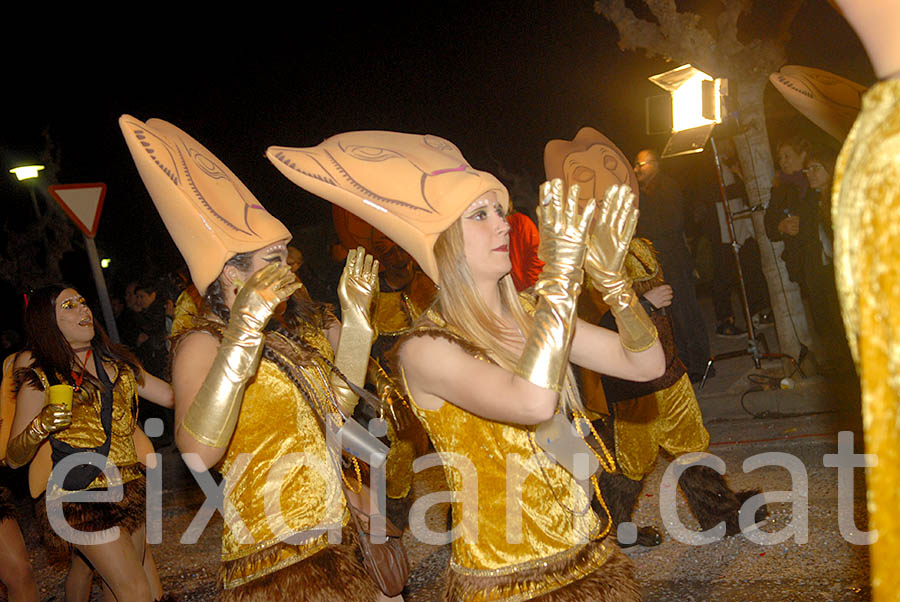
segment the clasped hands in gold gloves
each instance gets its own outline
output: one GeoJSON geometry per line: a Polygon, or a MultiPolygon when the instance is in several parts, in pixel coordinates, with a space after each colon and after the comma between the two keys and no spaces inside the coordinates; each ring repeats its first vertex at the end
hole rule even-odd
{"type": "Polygon", "coordinates": [[[7,450],[7,463],[13,468],[17,468],[26,464],[32,459],[43,441],[51,434],[67,428],[71,424],[72,416],[71,408],[67,408],[62,405],[46,405],[41,411],[21,433],[8,441],[7,450]]]}
{"type": "MultiPolygon", "coordinates": [[[[287,265],[272,264],[256,272],[238,292],[215,359],[182,423],[183,428],[200,442],[220,449],[227,446],[235,428],[246,383],[256,373],[264,341],[263,330],[277,307],[302,286],[287,265]]],[[[361,249],[349,253],[339,286],[339,294],[343,315],[340,343],[335,363],[338,369],[357,384],[362,385],[374,332],[369,321],[371,303],[378,289],[378,263],[361,249]]],[[[355,395],[342,383],[334,389],[341,407],[348,416],[357,402],[355,395]]]]}
{"type": "Polygon", "coordinates": [[[629,351],[641,351],[650,347],[657,339],[656,329],[638,301],[624,272],[624,262],[637,222],[638,210],[632,206],[634,196],[627,186],[610,186],[594,223],[594,214],[599,211],[595,200],[590,200],[579,214],[577,184],[570,187],[564,199],[563,180],[556,179],[542,184],[538,212],[541,239],[538,254],[545,266],[534,288],[537,299],[533,327],[526,342],[515,373],[538,386],[560,392],[564,381],[574,329],[577,299],[580,292],[585,268],[594,285],[611,308],[619,327],[621,344],[629,351]]]}

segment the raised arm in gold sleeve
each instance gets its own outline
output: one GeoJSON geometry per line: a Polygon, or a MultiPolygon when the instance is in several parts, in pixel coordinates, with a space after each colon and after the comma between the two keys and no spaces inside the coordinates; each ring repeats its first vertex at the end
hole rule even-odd
{"type": "Polygon", "coordinates": [[[218,352],[208,373],[186,414],[182,424],[183,428],[200,442],[213,447],[223,448],[227,446],[236,425],[244,389],[248,380],[256,373],[263,344],[263,329],[277,306],[291,296],[301,285],[287,265],[272,264],[255,273],[238,293],[232,306],[229,322],[224,331],[218,352]]]}
{"type": "Polygon", "coordinates": [[[595,210],[595,203],[592,199],[579,216],[578,209],[578,185],[570,187],[564,201],[562,180],[555,179],[542,185],[539,215],[541,241],[538,252],[539,258],[546,263],[533,291],[537,299],[533,327],[526,342],[515,373],[539,386],[559,392],[565,377],[573,334],[577,299],[581,289],[587,235],[595,210]]]}
{"type": "Polygon", "coordinates": [[[639,213],[633,205],[634,196],[628,186],[614,186],[608,189],[590,240],[590,246],[585,263],[585,268],[592,284],[602,295],[605,303],[609,306],[618,326],[620,340],[624,348],[633,352],[643,351],[651,347],[658,338],[657,330],[639,301],[624,270],[624,263],[637,222],[639,213]]]}
{"type": "MultiPolygon", "coordinates": [[[[372,306],[379,289],[378,275],[379,263],[361,247],[350,251],[339,283],[338,292],[342,313],[342,323],[340,339],[335,359],[335,365],[347,379],[361,388],[364,386],[372,343],[377,335],[372,320],[372,306]]],[[[348,417],[352,414],[357,402],[357,396],[340,377],[332,373],[331,384],[342,412],[348,417]]]]}

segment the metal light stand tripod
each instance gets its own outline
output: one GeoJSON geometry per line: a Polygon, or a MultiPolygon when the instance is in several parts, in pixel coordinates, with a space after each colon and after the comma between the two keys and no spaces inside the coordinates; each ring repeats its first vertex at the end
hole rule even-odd
{"type": "Polygon", "coordinates": [[[723,178],[722,166],[716,144],[715,139],[711,137],[710,141],[716,166],[716,172],[723,205],[724,213],[731,246],[735,261],[740,289],[740,296],[747,326],[747,349],[727,352],[715,355],[708,360],[699,388],[702,390],[708,377],[709,372],[714,362],[748,355],[752,357],[756,369],[761,369],[761,359],[789,359],[797,367],[797,361],[791,356],[780,353],[764,353],[760,350],[751,316],[746,293],[746,288],[739,253],[739,245],[735,238],[733,216],[728,205],[728,201],[723,178]]]}

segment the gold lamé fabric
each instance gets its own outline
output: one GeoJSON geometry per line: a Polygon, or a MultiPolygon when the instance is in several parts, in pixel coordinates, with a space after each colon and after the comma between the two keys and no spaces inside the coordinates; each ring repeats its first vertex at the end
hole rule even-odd
{"type": "Polygon", "coordinates": [[[866,453],[876,455],[877,465],[867,469],[869,527],[879,533],[870,551],[873,600],[900,600],[900,573],[897,569],[897,559],[900,555],[900,385],[900,220],[900,80],[891,80],[875,84],[863,97],[862,109],[844,144],[836,165],[832,204],[836,279],[848,341],[860,376],[863,420],[866,453]]]}
{"type": "MultiPolygon", "coordinates": [[[[229,566],[223,577],[223,588],[232,589],[308,558],[328,545],[326,533],[319,533],[320,529],[341,529],[349,520],[338,474],[330,458],[326,454],[325,439],[311,405],[292,380],[272,361],[263,356],[256,374],[247,384],[235,429],[223,459],[217,467],[227,482],[221,557],[229,566]],[[299,533],[302,541],[284,540],[299,533]]],[[[172,339],[197,330],[220,336],[223,326],[197,317],[194,302],[183,294],[179,299],[172,339]]],[[[310,392],[319,402],[334,401],[329,388],[328,369],[322,360],[315,358],[296,366],[310,386],[310,392]]],[[[304,323],[295,334],[314,347],[329,361],[333,361],[333,352],[323,330],[304,323]]],[[[265,337],[275,337],[284,345],[284,338],[270,333],[265,337]]]]}
{"type": "MultiPolygon", "coordinates": [[[[125,363],[112,363],[115,373],[111,379],[113,383],[113,408],[110,449],[108,455],[108,464],[119,467],[120,480],[115,483],[110,483],[105,474],[101,473],[86,489],[104,488],[113,485],[127,483],[140,477],[141,473],[132,435],[137,425],[137,415],[131,411],[137,396],[137,384],[131,368],[125,363]]],[[[72,421],[69,427],[53,434],[54,438],[74,447],[89,448],[102,446],[107,439],[100,420],[101,402],[100,390],[86,382],[84,387],[73,394],[72,421]]],[[[49,385],[49,380],[40,368],[33,368],[45,390],[49,385]]],[[[65,494],[64,489],[48,490],[47,494],[51,499],[65,494]]]]}
{"type": "Polygon", "coordinates": [[[444,469],[450,489],[456,496],[452,523],[461,530],[461,535],[453,541],[451,568],[466,574],[484,576],[515,573],[516,566],[523,570],[551,557],[569,552],[600,533],[600,522],[589,506],[589,499],[566,470],[548,459],[533,442],[534,427],[500,423],[484,419],[447,402],[435,411],[422,409],[413,401],[414,411],[424,425],[436,449],[444,461],[444,469]],[[521,483],[521,504],[515,501],[507,503],[507,462],[512,466],[534,466],[521,483]],[[477,516],[460,516],[467,510],[461,498],[477,497],[477,516]],[[507,509],[514,515],[521,511],[521,529],[519,533],[507,523],[507,509]],[[476,477],[454,466],[461,463],[470,465],[476,477]],[[521,459],[521,464],[511,458],[515,455],[521,459]]]}
{"type": "MultiPolygon", "coordinates": [[[[633,480],[640,480],[652,471],[660,447],[675,456],[690,452],[707,450],[710,436],[705,428],[694,390],[687,374],[683,374],[675,383],[665,389],[616,404],[614,426],[616,460],[621,472],[633,480]]],[[[635,293],[641,295],[665,282],[655,250],[649,240],[635,237],[631,242],[625,262],[626,273],[632,280],[635,293]]],[[[606,309],[599,295],[591,288],[593,299],[602,312],[606,309]]]]}
{"type": "MultiPolygon", "coordinates": [[[[273,546],[294,533],[309,532],[313,529],[332,529],[346,524],[348,517],[338,475],[326,449],[324,436],[310,405],[296,386],[274,363],[264,358],[255,377],[247,387],[234,433],[220,468],[224,476],[246,460],[246,469],[235,479],[226,478],[228,490],[223,533],[222,561],[239,559],[273,546]],[[237,530],[229,527],[238,516],[249,531],[252,540],[243,540],[237,530]]],[[[327,534],[321,534],[301,544],[279,548],[279,555],[267,556],[267,561],[247,564],[244,571],[231,571],[225,588],[232,588],[304,559],[327,545],[327,534]]],[[[314,359],[309,367],[301,367],[317,396],[328,397],[328,371],[314,359]]],[[[305,337],[331,359],[327,340],[322,336],[305,337]]]]}
{"type": "MultiPolygon", "coordinates": [[[[514,594],[522,601],[534,597],[521,590],[515,579],[516,573],[559,562],[576,555],[588,541],[599,536],[602,524],[590,508],[588,497],[565,469],[550,461],[534,442],[534,426],[501,423],[485,419],[460,408],[447,401],[437,410],[422,409],[412,400],[413,410],[422,422],[442,460],[449,488],[454,495],[453,524],[460,534],[452,543],[451,570],[469,577],[509,577],[508,582],[497,591],[483,592],[478,599],[507,599],[514,594]]],[[[565,585],[602,566],[609,554],[591,556],[590,566],[576,563],[566,570],[572,574],[547,576],[546,583],[535,582],[530,585],[536,591],[548,591],[565,585]]]]}
{"type": "Polygon", "coordinates": [[[709,443],[709,435],[703,423],[702,415],[688,375],[684,374],[674,385],[655,393],[616,404],[614,426],[616,461],[622,473],[634,480],[640,480],[653,470],[660,446],[674,456],[697,451],[705,451],[709,443]]]}
{"type": "MultiPolygon", "coordinates": [[[[405,498],[410,492],[414,477],[412,467],[414,460],[428,449],[427,436],[402,394],[386,394],[376,382],[376,389],[388,408],[384,415],[387,419],[390,447],[385,465],[387,496],[393,499],[405,498]]],[[[417,270],[408,285],[399,291],[380,291],[376,300],[374,320],[379,339],[373,347],[372,355],[381,361],[385,352],[398,336],[408,332],[414,322],[433,302],[437,290],[432,280],[422,272],[417,270]]],[[[383,378],[389,380],[387,374],[382,371],[383,378]]]]}
{"type": "Polygon", "coordinates": [[[397,333],[409,328],[410,325],[404,298],[405,293],[401,291],[394,291],[392,292],[380,292],[377,297],[375,303],[374,322],[378,333],[391,334],[397,333]]]}
{"type": "Polygon", "coordinates": [[[409,329],[414,321],[427,309],[434,299],[437,290],[432,280],[422,272],[417,270],[410,282],[404,289],[397,291],[380,291],[376,300],[374,319],[378,335],[397,335],[409,329]]]}
{"type": "MultiPolygon", "coordinates": [[[[327,545],[327,534],[319,530],[338,529],[347,523],[348,517],[337,471],[327,453],[324,436],[311,406],[299,389],[272,361],[263,358],[256,374],[246,388],[234,433],[219,468],[226,481],[225,526],[223,530],[222,561],[230,562],[254,555],[255,561],[232,564],[222,587],[230,589],[267,575],[307,558],[327,545]],[[310,536],[302,542],[274,547],[297,533],[310,536]],[[270,548],[276,549],[272,554],[257,554],[270,548]],[[247,529],[241,532],[240,523],[247,529]]],[[[313,396],[320,400],[330,399],[327,368],[321,360],[314,359],[299,368],[309,385],[313,396]]],[[[322,330],[308,327],[298,334],[330,360],[334,357],[322,330]]]]}
{"type": "Polygon", "coordinates": [[[172,326],[170,332],[170,339],[175,339],[183,332],[192,328],[197,317],[200,313],[197,300],[189,290],[185,290],[179,296],[176,303],[172,326]]]}

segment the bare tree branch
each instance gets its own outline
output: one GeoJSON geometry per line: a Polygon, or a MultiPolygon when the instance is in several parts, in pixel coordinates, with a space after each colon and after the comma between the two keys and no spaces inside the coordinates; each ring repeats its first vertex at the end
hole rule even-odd
{"type": "Polygon", "coordinates": [[[778,44],[786,44],[790,37],[790,27],[803,4],[805,0],[791,0],[791,3],[786,3],[784,11],[777,27],[775,39],[778,44]]]}

